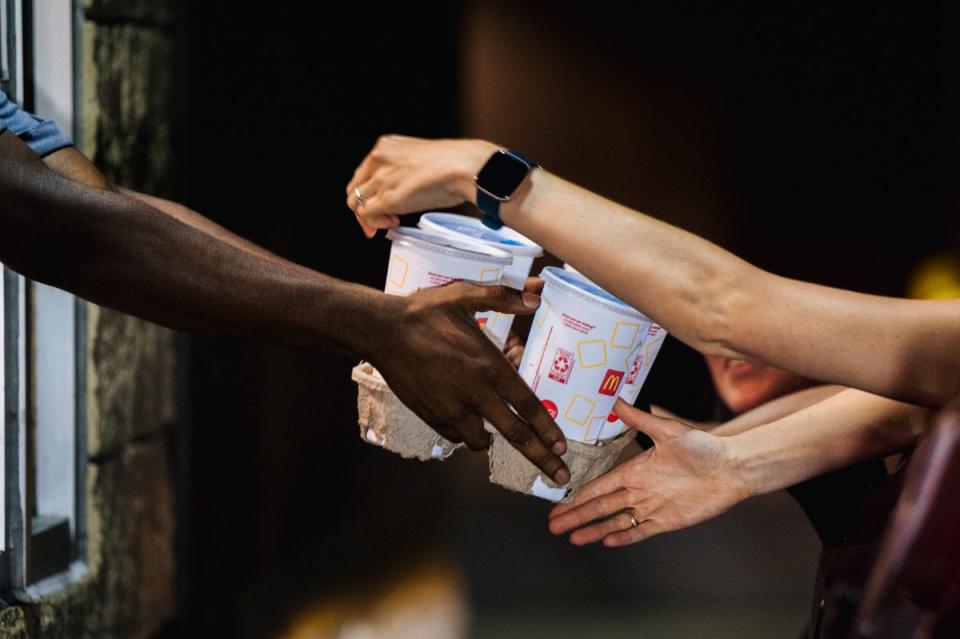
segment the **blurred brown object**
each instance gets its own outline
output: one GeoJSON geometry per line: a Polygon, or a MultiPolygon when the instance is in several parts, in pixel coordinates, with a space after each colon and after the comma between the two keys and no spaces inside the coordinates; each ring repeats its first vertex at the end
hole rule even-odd
{"type": "Polygon", "coordinates": [[[466,637],[470,613],[466,601],[466,589],[461,576],[445,558],[437,556],[428,558],[392,577],[363,589],[351,589],[338,596],[316,600],[299,613],[276,639],[462,639],[466,637]]]}
{"type": "Polygon", "coordinates": [[[880,544],[878,553],[862,591],[857,585],[861,581],[851,574],[829,586],[825,598],[821,629],[814,635],[826,638],[867,639],[912,639],[960,636],[960,485],[960,397],[939,413],[929,434],[913,455],[906,469],[902,494],[880,544]]]}

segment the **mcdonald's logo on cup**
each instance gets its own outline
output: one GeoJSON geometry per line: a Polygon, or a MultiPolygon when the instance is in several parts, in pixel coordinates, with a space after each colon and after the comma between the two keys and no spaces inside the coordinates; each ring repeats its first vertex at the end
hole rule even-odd
{"type": "Polygon", "coordinates": [[[616,396],[624,376],[624,372],[608,369],[604,376],[598,391],[600,394],[610,396],[616,396]]]}

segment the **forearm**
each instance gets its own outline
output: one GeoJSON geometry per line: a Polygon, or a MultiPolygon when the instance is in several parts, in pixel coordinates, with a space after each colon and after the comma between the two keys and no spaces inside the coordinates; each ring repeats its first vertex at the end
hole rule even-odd
{"type": "MultiPolygon", "coordinates": [[[[762,271],[701,238],[594,194],[538,168],[500,208],[503,221],[565,260],[612,293],[657,321],[675,336],[703,353],[759,362],[823,381],[930,406],[941,406],[960,391],[960,300],[917,301],[875,297],[789,280],[762,271]]],[[[398,225],[398,215],[476,201],[475,177],[498,147],[482,140],[431,140],[383,135],[355,172],[346,190],[347,201],[370,236],[377,229],[398,225]]]]}
{"type": "Polygon", "coordinates": [[[239,236],[193,210],[179,203],[137,192],[120,187],[115,187],[116,191],[150,206],[163,213],[208,235],[213,238],[261,258],[272,261],[286,262],[286,260],[244,238],[239,236]]]}
{"type": "Polygon", "coordinates": [[[679,415],[661,406],[651,404],[649,413],[653,415],[662,418],[671,419],[683,423],[695,429],[709,432],[713,432],[717,428],[722,425],[716,421],[696,421],[679,415]]]}
{"type": "Polygon", "coordinates": [[[754,409],[744,413],[709,430],[712,434],[724,436],[739,434],[755,427],[770,423],[788,416],[812,405],[818,403],[843,391],[843,387],[828,385],[820,385],[794,392],[765,403],[754,409]]]}
{"type": "MultiPolygon", "coordinates": [[[[699,351],[720,356],[758,361],[816,379],[930,406],[940,406],[960,391],[960,335],[954,319],[960,311],[960,300],[928,302],[870,296],[782,278],[756,268],[706,240],[615,203],[542,170],[536,170],[500,212],[505,223],[528,236],[614,294],[662,324],[672,334],[699,351]]],[[[472,201],[476,198],[471,176],[494,146],[477,141],[469,162],[475,168],[461,170],[456,182],[463,196],[472,201]]]]}
{"type": "Polygon", "coordinates": [[[856,390],[847,389],[786,417],[727,438],[733,456],[742,476],[753,494],[763,494],[796,484],[812,477],[865,460],[881,457],[898,452],[912,445],[927,426],[929,410],[898,402],[856,390]]]}
{"type": "Polygon", "coordinates": [[[536,170],[510,202],[501,208],[504,223],[542,244],[547,250],[575,267],[591,279],[658,321],[662,320],[673,335],[702,352],[732,357],[741,356],[733,338],[737,309],[743,309],[750,301],[746,294],[752,289],[751,280],[763,274],[745,262],[701,238],[624,207],[542,170],[536,170]]]}
{"type": "Polygon", "coordinates": [[[74,148],[65,148],[44,158],[43,162],[54,172],[74,182],[102,190],[112,191],[135,199],[216,239],[268,260],[283,260],[265,249],[233,233],[189,208],[181,204],[157,197],[141,193],[111,184],[95,165],[85,156],[74,148]]]}
{"type": "Polygon", "coordinates": [[[4,236],[0,246],[0,260],[31,278],[71,291],[91,301],[175,328],[197,332],[242,335],[300,346],[329,348],[364,355],[361,336],[382,334],[382,327],[372,325],[376,317],[388,316],[384,307],[393,302],[374,290],[348,284],[281,260],[267,260],[223,242],[131,198],[79,185],[50,171],[14,146],[7,145],[0,153],[0,223],[4,236]]]}

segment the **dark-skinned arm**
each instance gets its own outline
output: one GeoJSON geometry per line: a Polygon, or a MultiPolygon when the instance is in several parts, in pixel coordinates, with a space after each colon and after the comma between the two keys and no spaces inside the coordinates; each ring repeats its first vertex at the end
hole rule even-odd
{"type": "Polygon", "coordinates": [[[532,313],[540,299],[501,287],[479,287],[462,284],[426,290],[407,298],[389,296],[369,288],[343,282],[271,255],[267,258],[216,237],[132,197],[72,181],[47,166],[11,133],[1,134],[0,145],[0,261],[32,279],[67,290],[96,303],[174,328],[197,333],[234,335],[361,356],[376,365],[399,398],[444,435],[479,449],[489,443],[482,422],[486,418],[540,468],[564,483],[569,475],[557,453],[565,449],[562,434],[505,358],[477,328],[472,315],[483,308],[512,313],[532,313]]]}
{"type": "Polygon", "coordinates": [[[282,258],[219,225],[182,204],[154,196],[141,193],[112,184],[106,178],[89,159],[73,147],[67,147],[45,157],[43,162],[55,172],[72,181],[99,189],[110,191],[136,199],[149,206],[220,241],[268,260],[284,262],[282,258]]]}

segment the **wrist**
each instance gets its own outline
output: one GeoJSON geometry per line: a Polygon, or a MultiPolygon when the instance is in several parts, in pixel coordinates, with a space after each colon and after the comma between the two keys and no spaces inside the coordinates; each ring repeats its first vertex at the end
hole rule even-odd
{"type": "Polygon", "coordinates": [[[502,204],[500,211],[500,219],[508,226],[515,229],[522,224],[521,210],[529,211],[535,187],[539,190],[543,190],[543,180],[547,179],[545,171],[541,168],[532,171],[515,192],[509,201],[502,204]]]}
{"type": "Polygon", "coordinates": [[[500,147],[488,141],[477,139],[475,140],[465,140],[460,162],[456,172],[455,182],[458,195],[465,201],[476,204],[476,187],[475,178],[487,161],[500,147]]]}
{"type": "Polygon", "coordinates": [[[745,498],[756,496],[776,489],[766,485],[769,474],[765,469],[769,460],[757,454],[756,448],[752,446],[748,435],[750,431],[727,436],[720,436],[724,442],[735,476],[739,478],[746,493],[745,498]]]}
{"type": "Polygon", "coordinates": [[[387,294],[372,288],[352,284],[353,290],[346,296],[350,303],[339,309],[332,309],[332,315],[339,317],[340,331],[340,345],[365,360],[374,361],[389,355],[391,348],[395,347],[393,336],[395,327],[402,314],[406,298],[387,294]]]}

